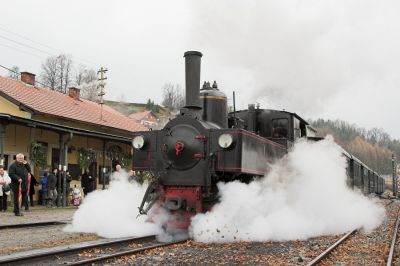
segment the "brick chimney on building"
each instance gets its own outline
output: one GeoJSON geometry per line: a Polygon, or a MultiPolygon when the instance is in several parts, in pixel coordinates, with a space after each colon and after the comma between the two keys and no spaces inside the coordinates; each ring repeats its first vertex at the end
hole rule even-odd
{"type": "Polygon", "coordinates": [[[80,89],[79,89],[75,87],[70,87],[68,92],[69,96],[76,100],[79,100],[80,96],[80,89]]]}
{"type": "Polygon", "coordinates": [[[33,74],[29,72],[22,72],[20,73],[21,77],[21,81],[29,85],[30,85],[34,86],[35,84],[35,74],[33,74]]]}

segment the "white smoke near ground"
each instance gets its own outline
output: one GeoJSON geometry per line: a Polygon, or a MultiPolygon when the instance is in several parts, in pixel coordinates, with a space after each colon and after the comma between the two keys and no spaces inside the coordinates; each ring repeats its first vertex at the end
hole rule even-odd
{"type": "Polygon", "coordinates": [[[147,216],[141,216],[137,217],[140,204],[147,187],[147,184],[140,185],[138,182],[128,182],[128,174],[124,171],[113,173],[109,188],[105,190],[97,190],[92,192],[84,199],[83,203],[75,213],[71,224],[64,229],[70,232],[77,232],[94,233],[100,236],[108,238],[135,236],[143,236],[153,234],[162,234],[161,226],[157,223],[150,223],[146,222],[147,216]]]}
{"type": "Polygon", "coordinates": [[[248,184],[237,182],[218,184],[221,200],[210,212],[196,215],[192,220],[190,231],[195,240],[203,242],[258,241],[274,240],[281,241],[303,239],[317,236],[343,233],[356,228],[371,230],[377,227],[383,220],[385,216],[384,208],[377,204],[376,200],[367,198],[359,192],[351,190],[346,186],[346,161],[339,146],[335,144],[332,138],[328,138],[318,142],[308,142],[304,140],[296,143],[292,151],[285,157],[272,166],[272,170],[266,177],[248,184]]]}

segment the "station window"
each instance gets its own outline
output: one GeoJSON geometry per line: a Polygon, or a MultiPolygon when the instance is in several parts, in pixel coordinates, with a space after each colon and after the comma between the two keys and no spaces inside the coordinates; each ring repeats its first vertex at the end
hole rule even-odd
{"type": "Polygon", "coordinates": [[[288,125],[289,125],[287,117],[282,119],[273,119],[272,122],[272,137],[275,138],[288,138],[288,125]]]}

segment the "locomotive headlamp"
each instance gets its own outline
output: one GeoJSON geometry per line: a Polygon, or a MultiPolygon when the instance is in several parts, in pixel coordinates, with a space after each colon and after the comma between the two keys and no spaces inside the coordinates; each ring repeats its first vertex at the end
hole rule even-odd
{"type": "Polygon", "coordinates": [[[231,146],[233,142],[233,138],[231,134],[230,134],[224,133],[226,134],[221,134],[218,139],[218,143],[220,147],[225,149],[230,147],[231,146]]]}
{"type": "Polygon", "coordinates": [[[145,140],[143,135],[141,135],[134,137],[134,138],[132,142],[133,147],[136,149],[142,149],[145,143],[145,140]]]}

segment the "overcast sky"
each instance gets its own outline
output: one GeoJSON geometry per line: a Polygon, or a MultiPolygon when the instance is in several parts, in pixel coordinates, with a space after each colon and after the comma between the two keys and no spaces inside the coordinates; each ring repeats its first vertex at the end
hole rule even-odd
{"type": "MultiPolygon", "coordinates": [[[[41,64],[49,54],[70,53],[75,62],[97,69],[102,66],[108,67],[106,93],[106,98],[134,102],[145,102],[149,98],[161,103],[162,86],[168,82],[184,84],[184,64],[183,53],[187,50],[198,50],[203,53],[202,68],[202,80],[217,81],[221,89],[231,98],[232,90],[236,91],[238,108],[246,108],[248,103],[260,102],[262,108],[275,108],[296,112],[306,118],[340,118],[366,128],[381,127],[395,138],[400,138],[400,128],[395,119],[400,85],[399,69],[400,55],[400,2],[395,0],[379,1],[364,0],[254,1],[87,1],[70,0],[66,1],[15,1],[2,1],[0,21],[0,64],[9,67],[16,65],[22,70],[40,74],[41,64]]],[[[8,73],[0,69],[1,76],[8,73]]]]}

